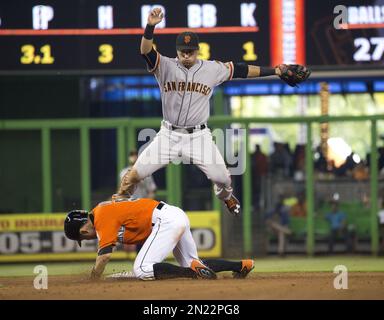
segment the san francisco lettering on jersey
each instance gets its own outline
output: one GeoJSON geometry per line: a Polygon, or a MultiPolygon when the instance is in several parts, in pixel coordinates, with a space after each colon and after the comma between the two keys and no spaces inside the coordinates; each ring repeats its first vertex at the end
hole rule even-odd
{"type": "Polygon", "coordinates": [[[164,92],[179,91],[183,91],[200,93],[204,95],[208,95],[211,93],[212,89],[208,86],[198,82],[183,82],[169,81],[164,83],[163,88],[164,88],[164,92]]]}

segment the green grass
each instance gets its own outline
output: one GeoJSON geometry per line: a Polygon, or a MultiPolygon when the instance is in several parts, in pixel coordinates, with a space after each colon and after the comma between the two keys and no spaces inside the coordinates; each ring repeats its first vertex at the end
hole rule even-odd
{"type": "Polygon", "coordinates": [[[255,259],[255,271],[264,273],[267,272],[332,272],[335,266],[340,265],[345,265],[350,272],[384,272],[384,257],[346,256],[330,256],[328,257],[318,257],[314,258],[300,257],[274,258],[255,259]]]}
{"type": "MultiPolygon", "coordinates": [[[[261,273],[276,272],[333,272],[335,265],[345,265],[350,272],[384,272],[384,257],[356,256],[332,256],[328,257],[318,257],[314,258],[298,257],[276,258],[278,257],[269,258],[255,258],[255,272],[261,273]]],[[[49,275],[68,275],[81,274],[88,275],[93,265],[93,261],[88,262],[42,263],[40,264],[47,266],[49,275]]],[[[0,265],[0,277],[29,276],[34,276],[33,268],[40,263],[28,263],[29,264],[6,264],[0,265]]],[[[112,261],[107,266],[105,274],[109,274],[122,271],[128,271],[132,270],[132,262],[124,261],[112,261]]]]}
{"type": "MultiPolygon", "coordinates": [[[[16,264],[6,264],[0,265],[0,277],[23,276],[31,276],[35,275],[33,271],[36,265],[43,265],[47,267],[49,275],[62,275],[89,274],[95,262],[90,261],[88,262],[64,262],[60,263],[56,262],[38,263],[16,264]]],[[[111,261],[107,266],[105,272],[107,274],[124,271],[132,270],[132,262],[126,261],[111,261]]]]}

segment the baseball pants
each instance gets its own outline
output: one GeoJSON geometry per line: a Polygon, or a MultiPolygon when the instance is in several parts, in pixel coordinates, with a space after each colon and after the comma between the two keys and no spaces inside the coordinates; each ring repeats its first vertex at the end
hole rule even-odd
{"type": "Polygon", "coordinates": [[[160,209],[155,208],[153,212],[152,219],[153,226],[151,234],[144,243],[137,256],[134,263],[133,270],[136,277],[143,280],[154,280],[154,276],[153,265],[164,261],[168,256],[172,252],[179,265],[183,267],[190,267],[191,263],[193,259],[198,259],[197,249],[191,233],[189,219],[184,211],[177,207],[166,204],[160,209]]]}
{"type": "Polygon", "coordinates": [[[160,130],[150,144],[142,151],[133,167],[137,170],[139,178],[143,179],[171,162],[177,164],[182,163],[189,164],[193,164],[199,167],[204,173],[214,184],[215,193],[221,201],[228,198],[232,193],[230,173],[226,166],[223,158],[213,140],[211,132],[208,128],[201,130],[197,130],[190,134],[167,129],[163,124],[160,130]]]}

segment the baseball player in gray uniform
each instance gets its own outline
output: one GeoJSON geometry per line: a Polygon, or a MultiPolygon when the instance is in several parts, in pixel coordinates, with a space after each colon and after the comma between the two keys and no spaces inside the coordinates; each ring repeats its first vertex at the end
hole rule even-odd
{"type": "Polygon", "coordinates": [[[210,109],[209,102],[215,87],[234,78],[251,78],[276,75],[290,85],[295,85],[307,79],[310,71],[303,66],[297,65],[280,65],[274,68],[254,66],[243,63],[198,60],[199,42],[197,34],[190,32],[184,32],[178,35],[176,41],[177,58],[171,58],[162,55],[153,48],[153,36],[155,25],[161,22],[163,18],[163,14],[160,8],[155,8],[149,14],[146,28],[141,41],[140,51],[147,64],[148,71],[155,75],[161,91],[163,119],[160,130],[154,139],[139,156],[134,166],[123,178],[116,197],[133,194],[136,184],[159,169],[178,159],[197,165],[213,183],[216,196],[223,201],[231,214],[238,216],[241,210],[240,203],[234,195],[231,185],[231,176],[217,147],[213,141],[211,132],[207,126],[210,109]]]}

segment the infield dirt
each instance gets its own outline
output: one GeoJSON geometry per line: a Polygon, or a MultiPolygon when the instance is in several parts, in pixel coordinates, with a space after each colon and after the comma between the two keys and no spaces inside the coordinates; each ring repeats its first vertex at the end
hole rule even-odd
{"type": "Polygon", "coordinates": [[[33,277],[24,277],[0,278],[0,300],[15,299],[61,299],[110,299],[117,300],[121,299],[134,300],[206,300],[230,300],[243,299],[247,300],[266,299],[384,299],[384,272],[351,272],[348,276],[348,289],[336,290],[333,285],[335,274],[322,272],[308,272],[298,273],[290,272],[288,273],[265,273],[261,274],[253,273],[246,279],[239,280],[231,278],[229,274],[222,275],[216,280],[178,280],[142,281],[133,279],[125,280],[105,280],[97,282],[91,282],[80,275],[72,276],[49,276],[48,290],[36,290],[33,286],[33,277]]]}

